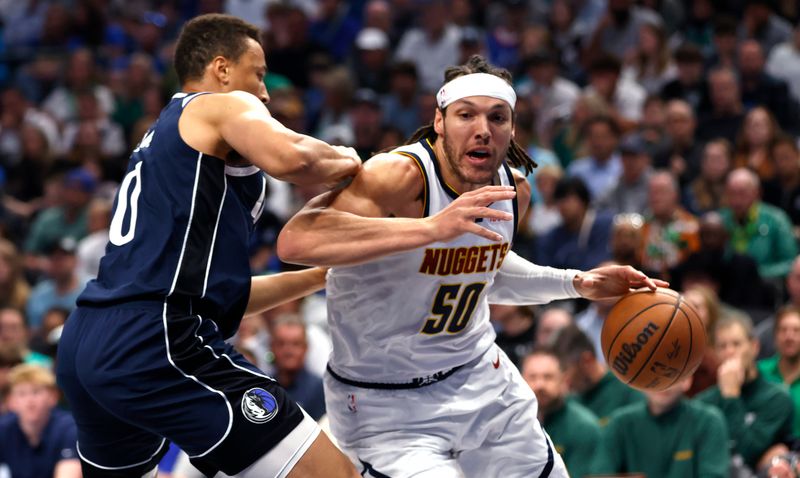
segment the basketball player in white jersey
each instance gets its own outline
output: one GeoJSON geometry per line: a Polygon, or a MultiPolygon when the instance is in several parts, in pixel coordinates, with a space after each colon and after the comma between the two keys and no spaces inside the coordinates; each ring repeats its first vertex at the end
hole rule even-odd
{"type": "Polygon", "coordinates": [[[629,267],[606,267],[584,272],[539,267],[524,260],[509,250],[516,225],[528,203],[530,191],[524,177],[506,165],[529,168],[535,164],[513,140],[515,94],[507,71],[493,68],[476,55],[465,66],[448,69],[432,127],[422,128],[407,145],[370,159],[348,187],[337,193],[318,197],[288,223],[279,237],[278,253],[289,262],[335,266],[328,274],[328,305],[333,347],[325,380],[326,404],[334,436],[365,477],[567,477],[566,468],[537,419],[537,400],[512,363],[494,343],[495,334],[489,321],[489,303],[532,304],[573,297],[602,298],[622,295],[632,287],[666,286],[629,267]],[[487,204],[487,185],[508,194],[487,204]],[[472,219],[462,213],[472,207],[472,219]]]}

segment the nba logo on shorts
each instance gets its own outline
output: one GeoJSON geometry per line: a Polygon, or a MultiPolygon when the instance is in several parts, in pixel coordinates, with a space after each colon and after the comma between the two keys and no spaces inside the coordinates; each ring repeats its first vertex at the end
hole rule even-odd
{"type": "Polygon", "coordinates": [[[246,419],[254,423],[259,424],[265,423],[274,418],[278,411],[278,405],[274,396],[265,390],[260,388],[252,388],[243,395],[241,406],[242,412],[246,419]]]}
{"type": "Polygon", "coordinates": [[[357,412],[356,401],[355,395],[353,394],[348,394],[347,396],[348,400],[348,404],[347,406],[350,411],[350,412],[355,413],[357,412]]]}

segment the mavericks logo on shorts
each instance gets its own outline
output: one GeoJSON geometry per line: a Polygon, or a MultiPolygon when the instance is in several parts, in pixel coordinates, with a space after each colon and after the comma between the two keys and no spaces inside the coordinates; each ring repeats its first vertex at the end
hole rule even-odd
{"type": "Polygon", "coordinates": [[[265,390],[260,388],[251,388],[243,396],[241,404],[242,412],[246,419],[257,424],[265,423],[274,418],[278,411],[278,405],[274,396],[265,390]]]}

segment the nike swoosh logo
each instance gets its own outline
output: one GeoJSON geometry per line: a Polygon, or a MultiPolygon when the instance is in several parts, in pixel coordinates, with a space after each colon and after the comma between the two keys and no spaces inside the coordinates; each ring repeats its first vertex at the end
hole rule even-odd
{"type": "Polygon", "coordinates": [[[494,360],[492,364],[495,369],[498,369],[500,365],[500,361],[499,352],[498,352],[496,360],[495,361],[494,360]]]}

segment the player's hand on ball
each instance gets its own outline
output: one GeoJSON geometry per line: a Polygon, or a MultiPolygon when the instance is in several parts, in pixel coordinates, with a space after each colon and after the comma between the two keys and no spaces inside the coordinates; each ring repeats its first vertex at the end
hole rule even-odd
{"type": "Polygon", "coordinates": [[[577,292],[583,297],[592,300],[606,299],[619,297],[635,289],[645,287],[655,290],[659,287],[669,287],[668,283],[664,281],[650,278],[646,275],[630,266],[612,265],[595,268],[577,275],[573,282],[577,292]]]}
{"type": "Polygon", "coordinates": [[[513,221],[513,215],[490,207],[493,203],[514,198],[517,195],[513,186],[485,186],[476,190],[462,194],[447,207],[428,219],[432,229],[433,235],[437,241],[448,241],[467,233],[472,233],[493,241],[500,241],[504,238],[499,234],[480,225],[475,219],[487,219],[491,221],[513,221]]]}

